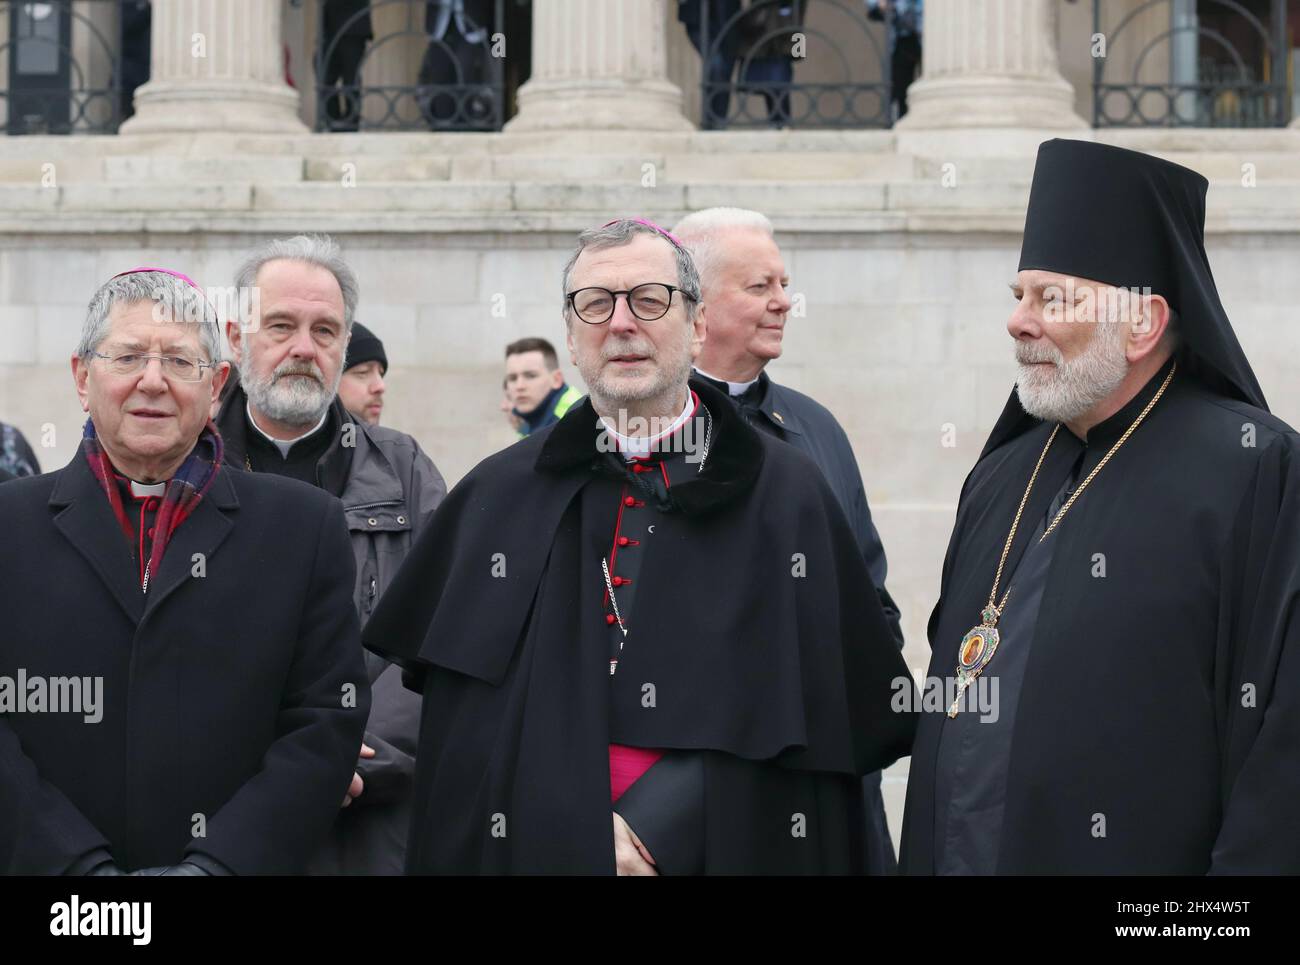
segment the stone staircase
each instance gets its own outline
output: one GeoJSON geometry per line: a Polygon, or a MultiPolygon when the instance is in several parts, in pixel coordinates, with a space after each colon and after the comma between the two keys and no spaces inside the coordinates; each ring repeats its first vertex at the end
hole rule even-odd
{"type": "MultiPolygon", "coordinates": [[[[670,220],[686,210],[728,203],[765,210],[784,231],[1019,232],[1033,166],[1035,132],[915,134],[888,131],[760,132],[463,134],[385,133],[292,136],[232,135],[7,138],[0,153],[0,230],[13,232],[318,230],[359,232],[574,231],[606,217],[635,213],[670,220]]],[[[1211,179],[1210,230],[1294,231],[1300,228],[1300,131],[1107,130],[1082,135],[1157,154],[1205,173],[1211,179]]]]}

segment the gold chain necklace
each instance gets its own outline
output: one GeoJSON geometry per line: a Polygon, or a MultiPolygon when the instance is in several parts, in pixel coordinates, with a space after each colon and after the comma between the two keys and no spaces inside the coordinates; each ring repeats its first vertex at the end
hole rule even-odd
{"type": "MultiPolygon", "coordinates": [[[[1061,427],[1059,422],[1052,431],[1039,457],[1019,505],[1003,549],[987,605],[981,613],[982,622],[964,635],[958,650],[957,692],[947,714],[951,719],[956,717],[963,695],[990,662],[999,644],[1000,636],[996,626],[1011,593],[1010,586],[998,603],[997,593],[1004,567],[1024,510],[1044,460],[1061,427]]],[[[1039,539],[1040,544],[1054,530],[1085,489],[1152,410],[1171,382],[1178,367],[1175,363],[1156,393],[1132,423],[1064,504],[1039,539]]]]}

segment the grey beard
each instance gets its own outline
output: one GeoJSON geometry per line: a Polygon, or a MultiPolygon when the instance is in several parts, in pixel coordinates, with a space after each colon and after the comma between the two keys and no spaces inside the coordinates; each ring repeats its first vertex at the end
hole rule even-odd
{"type": "Polygon", "coordinates": [[[602,376],[604,357],[596,359],[595,371],[587,371],[579,359],[579,369],[594,401],[603,402],[606,408],[614,405],[648,401],[663,395],[676,385],[684,385],[689,377],[692,364],[688,354],[677,370],[671,371],[660,367],[659,376],[647,390],[635,390],[622,386],[617,379],[606,379],[602,376]]]}
{"type": "Polygon", "coordinates": [[[1129,366],[1125,355],[1123,341],[1124,327],[1115,323],[1112,327],[1099,330],[1083,354],[1068,362],[1062,362],[1058,352],[1052,360],[1057,363],[1052,380],[1039,380],[1022,364],[1017,390],[1022,407],[1031,415],[1044,421],[1068,423],[1081,417],[1114,392],[1127,374],[1129,366]]]}
{"type": "MultiPolygon", "coordinates": [[[[679,404],[681,391],[686,388],[689,371],[689,367],[685,372],[678,373],[680,377],[676,379],[667,376],[657,381],[649,391],[634,393],[617,386],[607,386],[604,380],[598,379],[588,384],[589,392],[594,407],[598,413],[609,416],[617,421],[616,411],[626,417],[631,406],[633,411],[639,410],[640,406],[659,400],[671,409],[679,404]]],[[[674,409],[660,414],[670,421],[679,413],[674,409]]]]}
{"type": "Polygon", "coordinates": [[[253,408],[275,421],[286,425],[308,427],[318,423],[334,399],[343,373],[340,366],[331,388],[311,379],[277,377],[274,373],[268,378],[262,378],[255,374],[246,354],[241,360],[241,378],[244,389],[253,408]]]}

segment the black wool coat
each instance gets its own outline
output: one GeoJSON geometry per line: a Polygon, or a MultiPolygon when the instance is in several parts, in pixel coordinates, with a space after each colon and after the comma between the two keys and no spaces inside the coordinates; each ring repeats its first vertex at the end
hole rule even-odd
{"type": "Polygon", "coordinates": [[[0,675],[102,677],[101,719],[89,724],[82,713],[0,713],[0,873],[61,874],[101,847],[124,869],[172,865],[197,852],[238,873],[296,873],[330,828],[353,772],[370,702],[352,593],[354,564],[339,500],[299,482],[221,469],[197,509],[174,533],[146,596],[142,591],[134,555],[82,453],[62,470],[0,487],[0,585],[6,621],[0,640],[0,675]]]}

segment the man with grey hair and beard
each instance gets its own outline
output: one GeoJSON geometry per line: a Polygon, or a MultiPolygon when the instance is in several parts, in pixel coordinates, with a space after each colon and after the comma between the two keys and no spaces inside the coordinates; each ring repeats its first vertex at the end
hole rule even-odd
{"type": "Polygon", "coordinates": [[[877,598],[859,590],[870,578],[835,497],[807,456],[749,427],[722,393],[689,375],[707,327],[694,262],[676,237],[643,219],[622,219],[583,233],[562,277],[567,345],[590,393],[560,420],[480,463],[449,495],[366,628],[363,642],[406,666],[425,699],[408,870],[415,873],[578,873],[582,874],[843,873],[862,871],[862,776],[907,752],[913,717],[890,708],[896,686],[912,686],[877,598]]]}
{"type": "Polygon", "coordinates": [[[913,874],[1175,874],[1300,872],[1294,803],[1300,796],[1300,614],[1300,448],[1295,431],[1272,415],[1219,300],[1203,242],[1207,180],[1189,169],[1146,155],[1092,142],[1052,140],[1040,146],[1008,324],[1019,372],[1015,390],[963,489],[930,629],[932,659],[910,775],[899,866],[913,874]]]}
{"type": "MultiPolygon", "coordinates": [[[[342,499],[356,566],[355,602],[363,627],[419,532],[445,494],[445,484],[433,463],[411,436],[352,417],[337,396],[359,294],[357,279],[335,243],[327,237],[298,236],[268,242],[250,256],[237,272],[236,285],[241,294],[257,290],[258,298],[244,298],[261,312],[243,327],[236,321],[227,322],[227,337],[239,361],[239,384],[227,394],[215,418],[225,442],[225,462],[243,470],[291,477],[342,499]]],[[[373,705],[356,772],[327,846],[310,862],[309,871],[323,873],[396,874],[402,872],[420,700],[401,686],[400,671],[374,655],[365,655],[373,691],[373,705]]]]}

